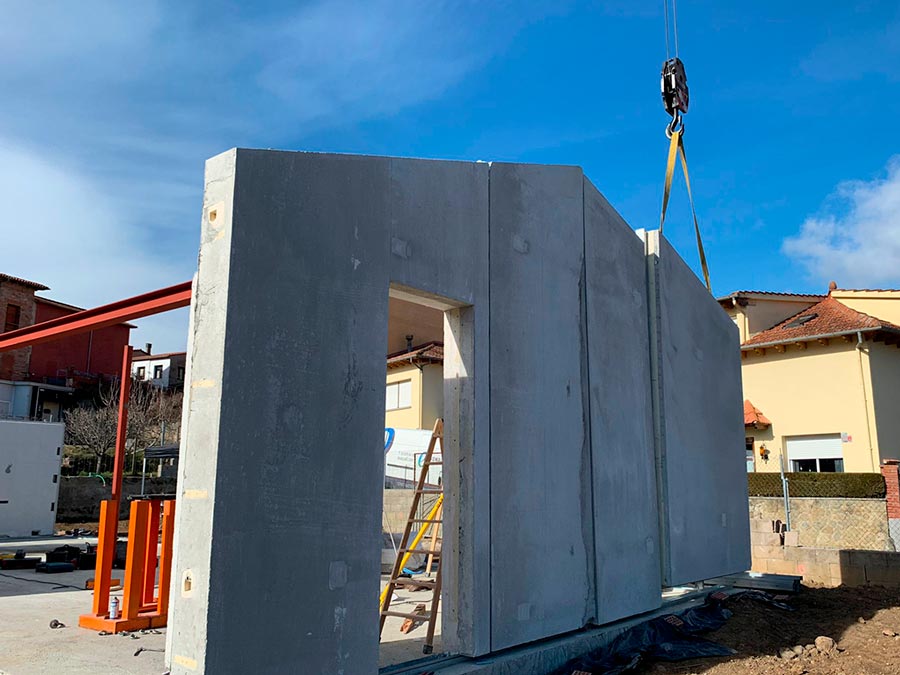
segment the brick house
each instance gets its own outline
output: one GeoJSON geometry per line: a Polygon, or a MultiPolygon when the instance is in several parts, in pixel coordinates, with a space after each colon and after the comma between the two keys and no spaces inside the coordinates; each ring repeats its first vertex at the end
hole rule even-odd
{"type": "MultiPolygon", "coordinates": [[[[4,319],[2,332],[8,332],[35,323],[36,311],[35,292],[50,289],[39,283],[0,273],[0,310],[4,319]]],[[[14,351],[0,353],[0,380],[24,380],[28,376],[32,347],[28,347],[14,351]]]]}
{"type": "MultiPolygon", "coordinates": [[[[119,377],[123,350],[128,343],[131,325],[124,323],[98,330],[8,352],[0,353],[0,417],[13,417],[54,421],[59,419],[63,409],[76,403],[80,392],[89,390],[99,383],[119,377]]],[[[3,318],[0,332],[7,332],[78,312],[81,308],[37,295],[36,292],[50,290],[44,284],[0,273],[0,314],[3,318]]]]}

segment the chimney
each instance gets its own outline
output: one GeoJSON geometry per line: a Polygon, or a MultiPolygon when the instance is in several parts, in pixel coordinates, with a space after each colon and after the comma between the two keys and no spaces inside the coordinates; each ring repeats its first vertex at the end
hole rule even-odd
{"type": "Polygon", "coordinates": [[[152,343],[148,342],[144,344],[146,345],[145,346],[144,350],[148,355],[152,353],[152,343]]]}

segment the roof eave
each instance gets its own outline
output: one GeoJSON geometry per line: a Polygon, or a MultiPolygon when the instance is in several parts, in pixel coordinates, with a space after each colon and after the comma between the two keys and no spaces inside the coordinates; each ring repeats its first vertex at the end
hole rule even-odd
{"type": "Polygon", "coordinates": [[[881,327],[869,327],[837,332],[790,338],[760,343],[742,344],[741,351],[747,351],[780,345],[814,341],[821,339],[840,337],[861,333],[888,332],[900,334],[900,331],[889,327],[879,326],[881,327]]]}

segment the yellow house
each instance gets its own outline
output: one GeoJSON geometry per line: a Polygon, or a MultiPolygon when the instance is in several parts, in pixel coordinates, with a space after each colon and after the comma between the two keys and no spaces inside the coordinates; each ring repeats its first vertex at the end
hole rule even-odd
{"type": "Polygon", "coordinates": [[[881,460],[900,457],[900,309],[900,290],[852,290],[838,289],[833,281],[826,296],[739,291],[718,300],[740,329],[748,471],[779,471],[783,456],[787,471],[823,471],[878,472],[881,460]]]}
{"type": "Polygon", "coordinates": [[[385,426],[390,428],[413,429],[432,429],[436,418],[443,416],[443,343],[433,341],[420,346],[392,354],[387,357],[386,402],[385,426]]]}

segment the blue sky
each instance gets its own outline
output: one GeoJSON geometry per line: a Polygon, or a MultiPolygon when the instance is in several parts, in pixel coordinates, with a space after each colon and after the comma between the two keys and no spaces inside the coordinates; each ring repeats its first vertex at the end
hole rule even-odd
{"type": "MultiPolygon", "coordinates": [[[[233,146],[320,150],[475,160],[505,160],[579,165],[634,228],[657,226],[666,147],[657,76],[665,53],[662,2],[428,2],[188,3],[140,2],[6,3],[0,31],[0,234],[0,271],[45,282],[58,300],[89,306],[189,279],[196,264],[204,159],[233,146]]],[[[896,2],[683,2],[679,3],[680,55],[686,64],[692,97],[685,142],[716,295],[740,289],[823,292],[832,277],[843,287],[900,287],[900,9],[896,2]]],[[[158,351],[185,347],[186,311],[143,320],[132,342],[153,341],[158,351]]],[[[666,232],[690,265],[697,267],[684,185],[678,177],[666,232]]]]}

